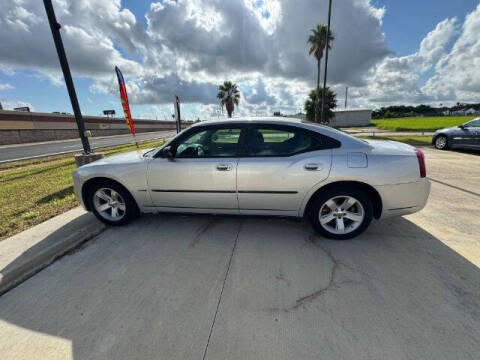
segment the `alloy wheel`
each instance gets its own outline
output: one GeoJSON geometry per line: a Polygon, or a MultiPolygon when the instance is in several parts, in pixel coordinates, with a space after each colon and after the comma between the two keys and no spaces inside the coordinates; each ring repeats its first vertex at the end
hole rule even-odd
{"type": "Polygon", "coordinates": [[[446,137],[442,136],[439,136],[435,141],[435,147],[438,149],[443,149],[445,148],[447,144],[447,140],[446,137]]]}
{"type": "Polygon", "coordinates": [[[121,195],[113,189],[107,188],[99,188],[94,194],[93,198],[93,202],[95,209],[98,213],[101,216],[105,219],[112,221],[119,221],[125,216],[126,212],[126,208],[125,201],[121,195]]]}
{"type": "Polygon", "coordinates": [[[334,234],[349,234],[358,228],[364,220],[365,216],[365,211],[360,201],[350,196],[337,196],[328,200],[320,207],[319,218],[320,225],[328,232],[334,234]]]}

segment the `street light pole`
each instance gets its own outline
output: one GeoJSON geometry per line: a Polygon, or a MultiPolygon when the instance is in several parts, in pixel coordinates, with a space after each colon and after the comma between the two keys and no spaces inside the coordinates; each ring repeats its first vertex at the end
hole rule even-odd
{"type": "Polygon", "coordinates": [[[348,92],[348,86],[346,86],[345,97],[345,110],[347,107],[348,92]]]}
{"type": "Polygon", "coordinates": [[[85,154],[91,153],[91,150],[88,139],[85,134],[85,128],[80,108],[77,97],[68,63],[60,32],[61,25],[57,22],[53,7],[51,0],[44,0],[44,4],[51,30],[53,38],[66,84],[70,99],[74,114],[83,148],[85,154]]]}
{"type": "Polygon", "coordinates": [[[325,45],[326,43],[325,56],[324,77],[322,97],[321,108],[321,123],[324,123],[324,110],[326,91],[327,70],[328,64],[328,60],[329,48],[328,50],[330,32],[331,14],[332,0],[329,0],[328,21],[325,45]]]}

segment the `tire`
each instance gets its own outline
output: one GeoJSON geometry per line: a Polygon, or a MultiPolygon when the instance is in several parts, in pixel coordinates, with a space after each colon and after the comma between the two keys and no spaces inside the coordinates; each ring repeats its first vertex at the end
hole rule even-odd
{"type": "Polygon", "coordinates": [[[372,220],[373,214],[373,207],[372,202],[366,193],[361,190],[344,186],[336,186],[322,192],[315,197],[309,209],[309,217],[312,224],[316,231],[321,235],[328,238],[339,240],[346,240],[357,236],[366,230],[372,220]],[[319,220],[322,216],[322,222],[319,220]]]}
{"type": "Polygon", "coordinates": [[[447,150],[449,147],[448,139],[447,136],[443,135],[438,135],[434,140],[434,147],[439,150],[447,150]]]}
{"type": "Polygon", "coordinates": [[[121,185],[113,181],[101,181],[93,184],[88,190],[87,195],[87,199],[90,208],[96,217],[105,224],[115,226],[119,226],[127,223],[139,215],[139,210],[135,201],[129,192],[121,185]],[[103,207],[105,210],[101,211],[103,207]]]}

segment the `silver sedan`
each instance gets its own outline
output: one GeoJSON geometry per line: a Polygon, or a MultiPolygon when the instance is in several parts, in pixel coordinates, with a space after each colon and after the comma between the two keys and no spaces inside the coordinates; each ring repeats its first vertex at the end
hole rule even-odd
{"type": "Polygon", "coordinates": [[[188,128],[161,147],[145,151],[136,151],[106,158],[78,168],[73,173],[75,194],[79,202],[102,221],[111,225],[122,225],[141,213],[164,212],[233,214],[308,217],[317,231],[327,237],[337,239],[351,238],[363,232],[369,225],[373,217],[377,219],[414,213],[425,207],[430,191],[430,184],[426,177],[425,158],[420,150],[405,144],[389,141],[361,140],[328,127],[292,119],[264,118],[204,121],[188,128]]]}

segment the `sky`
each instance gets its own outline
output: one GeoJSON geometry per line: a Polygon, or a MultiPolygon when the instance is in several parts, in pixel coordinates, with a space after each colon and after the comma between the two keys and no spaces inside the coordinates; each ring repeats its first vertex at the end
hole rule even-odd
{"type": "MultiPolygon", "coordinates": [[[[104,109],[115,109],[118,115],[122,113],[114,67],[118,65],[125,77],[133,118],[171,119],[174,94],[181,98],[183,118],[191,119],[217,117],[220,109],[216,95],[218,84],[230,79],[239,86],[242,98],[234,116],[270,115],[277,111],[287,114],[301,112],[308,92],[316,86],[316,60],[308,55],[306,40],[311,29],[319,23],[327,23],[328,0],[162,0],[154,1],[132,0],[53,0],[82,112],[86,115],[100,115],[104,109]]],[[[452,105],[458,102],[480,102],[480,6],[478,0],[333,0],[332,31],[335,37],[329,57],[328,85],[337,93],[338,107],[343,107],[345,87],[349,87],[349,107],[374,109],[383,106],[402,104],[452,105]]],[[[42,1],[22,0],[0,0],[0,101],[5,110],[22,105],[41,112],[72,112],[42,1]]]]}

